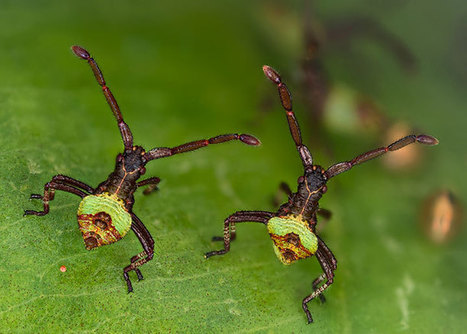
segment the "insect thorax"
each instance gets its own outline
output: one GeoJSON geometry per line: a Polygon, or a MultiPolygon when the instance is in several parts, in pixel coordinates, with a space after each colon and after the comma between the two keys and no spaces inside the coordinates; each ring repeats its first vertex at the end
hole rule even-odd
{"type": "Polygon", "coordinates": [[[77,215],[78,217],[79,228],[82,234],[85,244],[86,249],[90,250],[94,248],[113,243],[121,239],[129,230],[131,226],[132,220],[131,216],[125,208],[123,201],[112,194],[106,192],[96,195],[91,195],[84,197],[79,206],[77,215]]]}
{"type": "Polygon", "coordinates": [[[288,265],[300,259],[306,258],[312,255],[316,252],[318,245],[317,237],[310,228],[308,223],[303,219],[301,215],[286,215],[288,216],[274,217],[269,220],[267,226],[268,231],[273,242],[274,251],[281,262],[288,265]]]}

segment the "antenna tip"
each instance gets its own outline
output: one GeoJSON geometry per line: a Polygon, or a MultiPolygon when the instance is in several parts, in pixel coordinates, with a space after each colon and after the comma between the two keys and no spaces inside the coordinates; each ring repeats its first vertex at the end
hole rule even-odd
{"type": "Polygon", "coordinates": [[[267,65],[264,65],[262,68],[264,73],[267,78],[277,84],[281,83],[281,79],[280,76],[276,70],[275,70],[271,67],[267,65]]]}
{"type": "Polygon", "coordinates": [[[437,145],[439,144],[439,140],[432,136],[426,135],[421,135],[417,136],[417,141],[422,144],[431,145],[437,145]]]}
{"type": "Polygon", "coordinates": [[[88,51],[81,47],[76,45],[75,45],[71,47],[72,50],[75,55],[82,59],[84,59],[86,60],[90,58],[90,55],[88,51]]]}
{"type": "Polygon", "coordinates": [[[253,136],[246,134],[241,134],[239,138],[242,142],[248,145],[254,146],[258,146],[262,144],[261,143],[260,140],[253,136]]]}

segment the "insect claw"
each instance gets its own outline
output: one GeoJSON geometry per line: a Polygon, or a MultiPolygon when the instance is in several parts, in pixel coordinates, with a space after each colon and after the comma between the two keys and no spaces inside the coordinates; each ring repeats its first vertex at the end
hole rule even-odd
{"type": "Polygon", "coordinates": [[[125,270],[123,274],[125,280],[127,284],[128,289],[128,293],[134,292],[133,291],[133,290],[131,282],[129,278],[129,276],[127,272],[125,270]]]}
{"type": "Polygon", "coordinates": [[[311,314],[307,308],[305,311],[308,321],[308,324],[315,322],[314,321],[311,315],[311,314]]]}
{"type": "Polygon", "coordinates": [[[25,210],[23,216],[32,215],[43,216],[44,214],[44,213],[32,210],[25,210]]]}
{"type": "Polygon", "coordinates": [[[136,275],[137,273],[138,281],[140,281],[144,279],[144,278],[139,269],[135,269],[136,275]]]}

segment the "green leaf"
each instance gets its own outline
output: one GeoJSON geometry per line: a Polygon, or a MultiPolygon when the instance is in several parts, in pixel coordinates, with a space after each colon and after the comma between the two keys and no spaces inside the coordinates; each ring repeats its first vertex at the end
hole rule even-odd
{"type": "MultiPolygon", "coordinates": [[[[273,85],[262,75],[261,66],[266,63],[281,71],[293,94],[298,97],[301,4],[290,6],[248,1],[166,3],[122,1],[108,2],[3,1],[0,5],[0,193],[1,201],[0,224],[0,327],[2,332],[246,332],[462,332],[466,326],[467,275],[465,231],[445,246],[436,246],[421,233],[417,221],[422,200],[436,189],[449,187],[466,203],[465,108],[465,78],[456,66],[453,22],[460,22],[461,12],[454,4],[409,3],[385,17],[386,8],[369,11],[366,1],[322,4],[317,14],[334,18],[347,9],[384,20],[389,29],[405,40],[419,59],[419,73],[407,77],[382,50],[357,42],[362,59],[354,59],[362,68],[351,68],[345,53],[334,53],[326,62],[335,78],[376,98],[391,119],[403,119],[441,140],[438,147],[423,147],[423,165],[412,171],[387,172],[377,160],[358,167],[330,181],[321,205],[334,213],[320,234],[339,261],[334,284],[326,291],[326,305],[316,300],[308,304],[316,323],[307,325],[300,301],[311,292],[311,281],[322,272],[314,257],[285,268],[276,258],[265,228],[259,224],[238,224],[238,238],[227,255],[204,260],[203,253],[222,247],[210,237],[222,234],[224,218],[238,210],[275,210],[270,201],[282,180],[293,186],[302,169],[273,85]],[[146,148],[170,146],[223,133],[252,133],[264,143],[259,149],[233,142],[149,163],[146,175],[161,177],[160,191],[147,196],[137,192],[134,210],[155,238],[155,258],[140,269],[146,279],[139,282],[131,272],[134,293],[128,295],[121,271],[142,248],[132,232],[118,243],[86,252],[75,218],[80,198],[58,191],[46,217],[22,217],[24,209],[40,209],[39,201],[28,201],[30,193],[39,193],[54,174],[65,174],[95,186],[107,177],[122,146],[115,121],[87,64],[68,51],[74,43],[87,48],[98,62],[138,143],[146,148]],[[262,113],[258,105],[266,98],[274,103],[270,113],[262,113]],[[430,17],[438,17],[436,29],[430,17]]],[[[325,167],[381,145],[371,137],[330,134],[323,147],[307,140],[316,162],[325,167]]],[[[315,126],[307,124],[304,107],[296,100],[295,108],[305,138],[310,138],[315,126]]]]}

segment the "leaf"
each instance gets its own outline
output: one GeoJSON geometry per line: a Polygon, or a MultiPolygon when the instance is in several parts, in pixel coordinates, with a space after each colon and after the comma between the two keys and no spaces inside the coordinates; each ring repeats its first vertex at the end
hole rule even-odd
{"type": "MultiPolygon", "coordinates": [[[[269,4],[242,2],[187,2],[183,5],[118,1],[111,5],[85,1],[73,3],[29,2],[0,4],[0,78],[0,193],[1,198],[0,255],[0,327],[15,332],[334,332],[460,332],[466,327],[466,298],[465,232],[443,247],[434,246],[417,227],[417,214],[422,201],[434,188],[449,187],[466,199],[465,100],[440,67],[423,68],[424,64],[440,64],[445,54],[435,43],[444,43],[445,36],[453,33],[445,21],[439,24],[434,42],[425,41],[426,27],[433,27],[427,13],[435,13],[439,20],[451,20],[457,11],[449,4],[440,8],[424,3],[422,13],[416,5],[405,7],[398,30],[423,60],[419,75],[409,78],[392,68],[391,60],[376,58],[378,82],[366,82],[364,72],[352,82],[359,88],[367,88],[387,106],[389,117],[407,119],[441,140],[438,147],[424,147],[424,165],[413,171],[389,173],[377,162],[367,163],[331,181],[322,205],[334,213],[321,235],[339,260],[334,283],[326,293],[326,305],[314,300],[308,304],[316,322],[308,326],[300,303],[311,291],[311,281],[322,272],[314,257],[286,268],[275,258],[270,239],[261,224],[238,224],[238,237],[228,255],[204,260],[203,253],[222,247],[209,239],[222,233],[224,218],[237,210],[274,210],[270,201],[282,180],[294,185],[301,167],[273,86],[264,78],[260,68],[265,62],[282,71],[293,93],[298,90],[292,74],[301,49],[284,49],[294,43],[270,37],[276,29],[266,25],[269,4]],[[232,131],[257,135],[263,142],[259,149],[235,143],[224,144],[150,163],[146,176],[161,176],[160,191],[145,197],[138,192],[134,209],[156,240],[155,259],[141,268],[145,279],[139,283],[131,272],[135,293],[127,294],[121,270],[142,247],[132,233],[118,243],[86,252],[75,217],[79,199],[72,195],[58,192],[47,217],[21,217],[25,209],[40,209],[40,202],[27,200],[30,194],[42,192],[43,186],[54,174],[63,173],[95,186],[112,171],[115,156],[122,148],[116,124],[87,65],[67,50],[74,43],[87,48],[97,60],[138,142],[146,148],[171,146],[232,131]],[[271,97],[275,107],[263,118],[257,107],[264,96],[271,97]]],[[[337,160],[345,160],[378,145],[373,139],[335,135],[328,144],[336,158],[327,157],[325,148],[309,143],[315,160],[327,167],[337,160]]],[[[296,102],[297,115],[305,138],[315,129],[306,125],[303,106],[296,102]]],[[[322,9],[330,15],[338,13],[338,4],[322,9]]],[[[343,72],[331,58],[330,67],[343,72]]],[[[368,55],[378,51],[363,49],[368,55]]]]}

